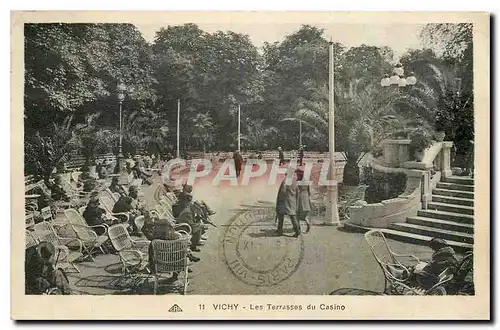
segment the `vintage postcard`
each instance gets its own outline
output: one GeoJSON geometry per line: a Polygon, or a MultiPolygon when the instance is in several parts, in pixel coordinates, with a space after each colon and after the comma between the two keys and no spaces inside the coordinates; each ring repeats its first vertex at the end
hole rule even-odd
{"type": "Polygon", "coordinates": [[[433,12],[170,12],[28,11],[11,13],[12,152],[12,318],[18,320],[62,319],[217,320],[255,319],[264,320],[454,319],[483,320],[490,319],[490,67],[489,13],[433,12]]]}

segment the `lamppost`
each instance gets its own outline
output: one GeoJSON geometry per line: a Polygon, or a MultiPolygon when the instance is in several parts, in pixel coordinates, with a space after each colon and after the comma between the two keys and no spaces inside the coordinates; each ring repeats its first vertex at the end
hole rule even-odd
{"type": "Polygon", "coordinates": [[[399,62],[395,67],[393,73],[389,78],[389,74],[385,74],[384,78],[382,78],[381,82],[381,86],[384,87],[394,86],[398,88],[398,93],[400,87],[412,86],[416,84],[417,80],[412,71],[405,79],[404,74],[404,70],[401,64],[399,62]]]}
{"type": "Polygon", "coordinates": [[[324,222],[325,225],[339,225],[338,198],[338,187],[335,176],[336,167],[335,160],[335,138],[334,115],[334,67],[333,44],[332,40],[330,40],[329,45],[329,166],[328,177],[329,183],[327,187],[327,197],[328,201],[326,207],[324,222]],[[335,185],[331,184],[335,179],[335,185]]]}
{"type": "Polygon", "coordinates": [[[118,172],[122,172],[123,170],[123,162],[124,158],[122,150],[122,140],[123,136],[122,131],[123,126],[122,111],[122,104],[125,98],[126,85],[120,80],[118,83],[117,88],[118,93],[117,96],[119,103],[119,144],[118,163],[117,161],[118,167],[118,172]]]}

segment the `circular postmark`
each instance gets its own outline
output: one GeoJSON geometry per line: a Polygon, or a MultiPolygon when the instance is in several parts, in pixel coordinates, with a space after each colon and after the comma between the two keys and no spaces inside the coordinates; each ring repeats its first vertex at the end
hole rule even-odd
{"type": "Polygon", "coordinates": [[[226,228],[223,237],[221,254],[223,259],[231,271],[237,278],[246,283],[257,286],[274,286],[289,278],[298,268],[303,258],[304,248],[302,235],[297,238],[291,236],[278,236],[274,234],[276,227],[274,208],[258,208],[254,210],[239,213],[231,219],[226,228]]]}

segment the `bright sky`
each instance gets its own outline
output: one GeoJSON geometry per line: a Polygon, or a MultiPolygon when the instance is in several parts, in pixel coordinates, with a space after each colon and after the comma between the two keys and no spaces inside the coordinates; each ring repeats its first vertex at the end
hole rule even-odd
{"type": "MultiPolygon", "coordinates": [[[[397,59],[408,50],[422,47],[419,37],[419,33],[423,25],[419,24],[372,24],[314,24],[316,27],[325,29],[324,36],[333,40],[341,43],[348,47],[358,46],[362,44],[377,46],[388,46],[393,49],[397,59]]],[[[300,29],[301,24],[293,23],[282,23],[274,24],[270,23],[258,24],[243,24],[236,22],[225,22],[221,24],[215,24],[203,23],[197,24],[200,29],[211,33],[219,30],[226,31],[231,31],[248,35],[254,44],[258,47],[263,46],[264,42],[282,41],[284,37],[300,29]]],[[[157,24],[135,24],[148,42],[153,42],[157,31],[162,27],[166,27],[169,25],[157,24]]]]}

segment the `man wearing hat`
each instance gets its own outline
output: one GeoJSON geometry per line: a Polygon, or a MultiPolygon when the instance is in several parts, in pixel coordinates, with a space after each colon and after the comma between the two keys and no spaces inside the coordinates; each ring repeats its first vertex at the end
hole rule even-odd
{"type": "Polygon", "coordinates": [[[431,262],[426,265],[422,268],[416,267],[415,272],[417,281],[423,288],[428,289],[438,283],[440,274],[446,269],[450,269],[452,273],[457,269],[459,263],[454,250],[446,241],[440,238],[434,238],[429,241],[428,245],[434,252],[432,256],[431,262]]]}
{"type": "Polygon", "coordinates": [[[281,147],[278,147],[279,157],[279,166],[282,166],[284,163],[285,162],[284,155],[283,151],[281,147]]]}
{"type": "Polygon", "coordinates": [[[295,176],[290,183],[286,182],[289,175],[293,175],[294,169],[290,168],[288,171],[287,175],[281,184],[278,192],[276,204],[276,213],[278,221],[278,227],[276,231],[277,235],[283,235],[283,226],[285,214],[289,216],[291,220],[295,233],[294,237],[298,237],[300,234],[300,227],[296,217],[297,212],[298,188],[295,176]]]}
{"type": "Polygon", "coordinates": [[[304,168],[301,166],[299,166],[296,171],[297,180],[299,184],[297,185],[298,189],[297,208],[297,216],[299,223],[300,227],[300,221],[307,221],[307,216],[311,210],[310,187],[309,183],[304,180],[304,168]]]}
{"type": "Polygon", "coordinates": [[[51,289],[56,288],[63,294],[71,294],[67,277],[62,269],[55,270],[52,263],[55,255],[55,246],[47,242],[42,242],[37,245],[31,247],[26,250],[25,269],[25,286],[26,294],[45,294],[51,289]]]}
{"type": "Polygon", "coordinates": [[[191,251],[197,252],[201,251],[200,250],[197,245],[203,245],[202,238],[203,234],[208,227],[202,222],[203,216],[200,212],[200,208],[193,203],[191,193],[186,192],[184,195],[186,200],[186,204],[184,208],[180,213],[177,222],[179,224],[186,223],[190,225],[192,230],[191,235],[191,251]]]}
{"type": "Polygon", "coordinates": [[[306,146],[301,145],[299,148],[298,154],[299,160],[299,166],[302,166],[303,165],[304,151],[304,147],[306,146]]]}

